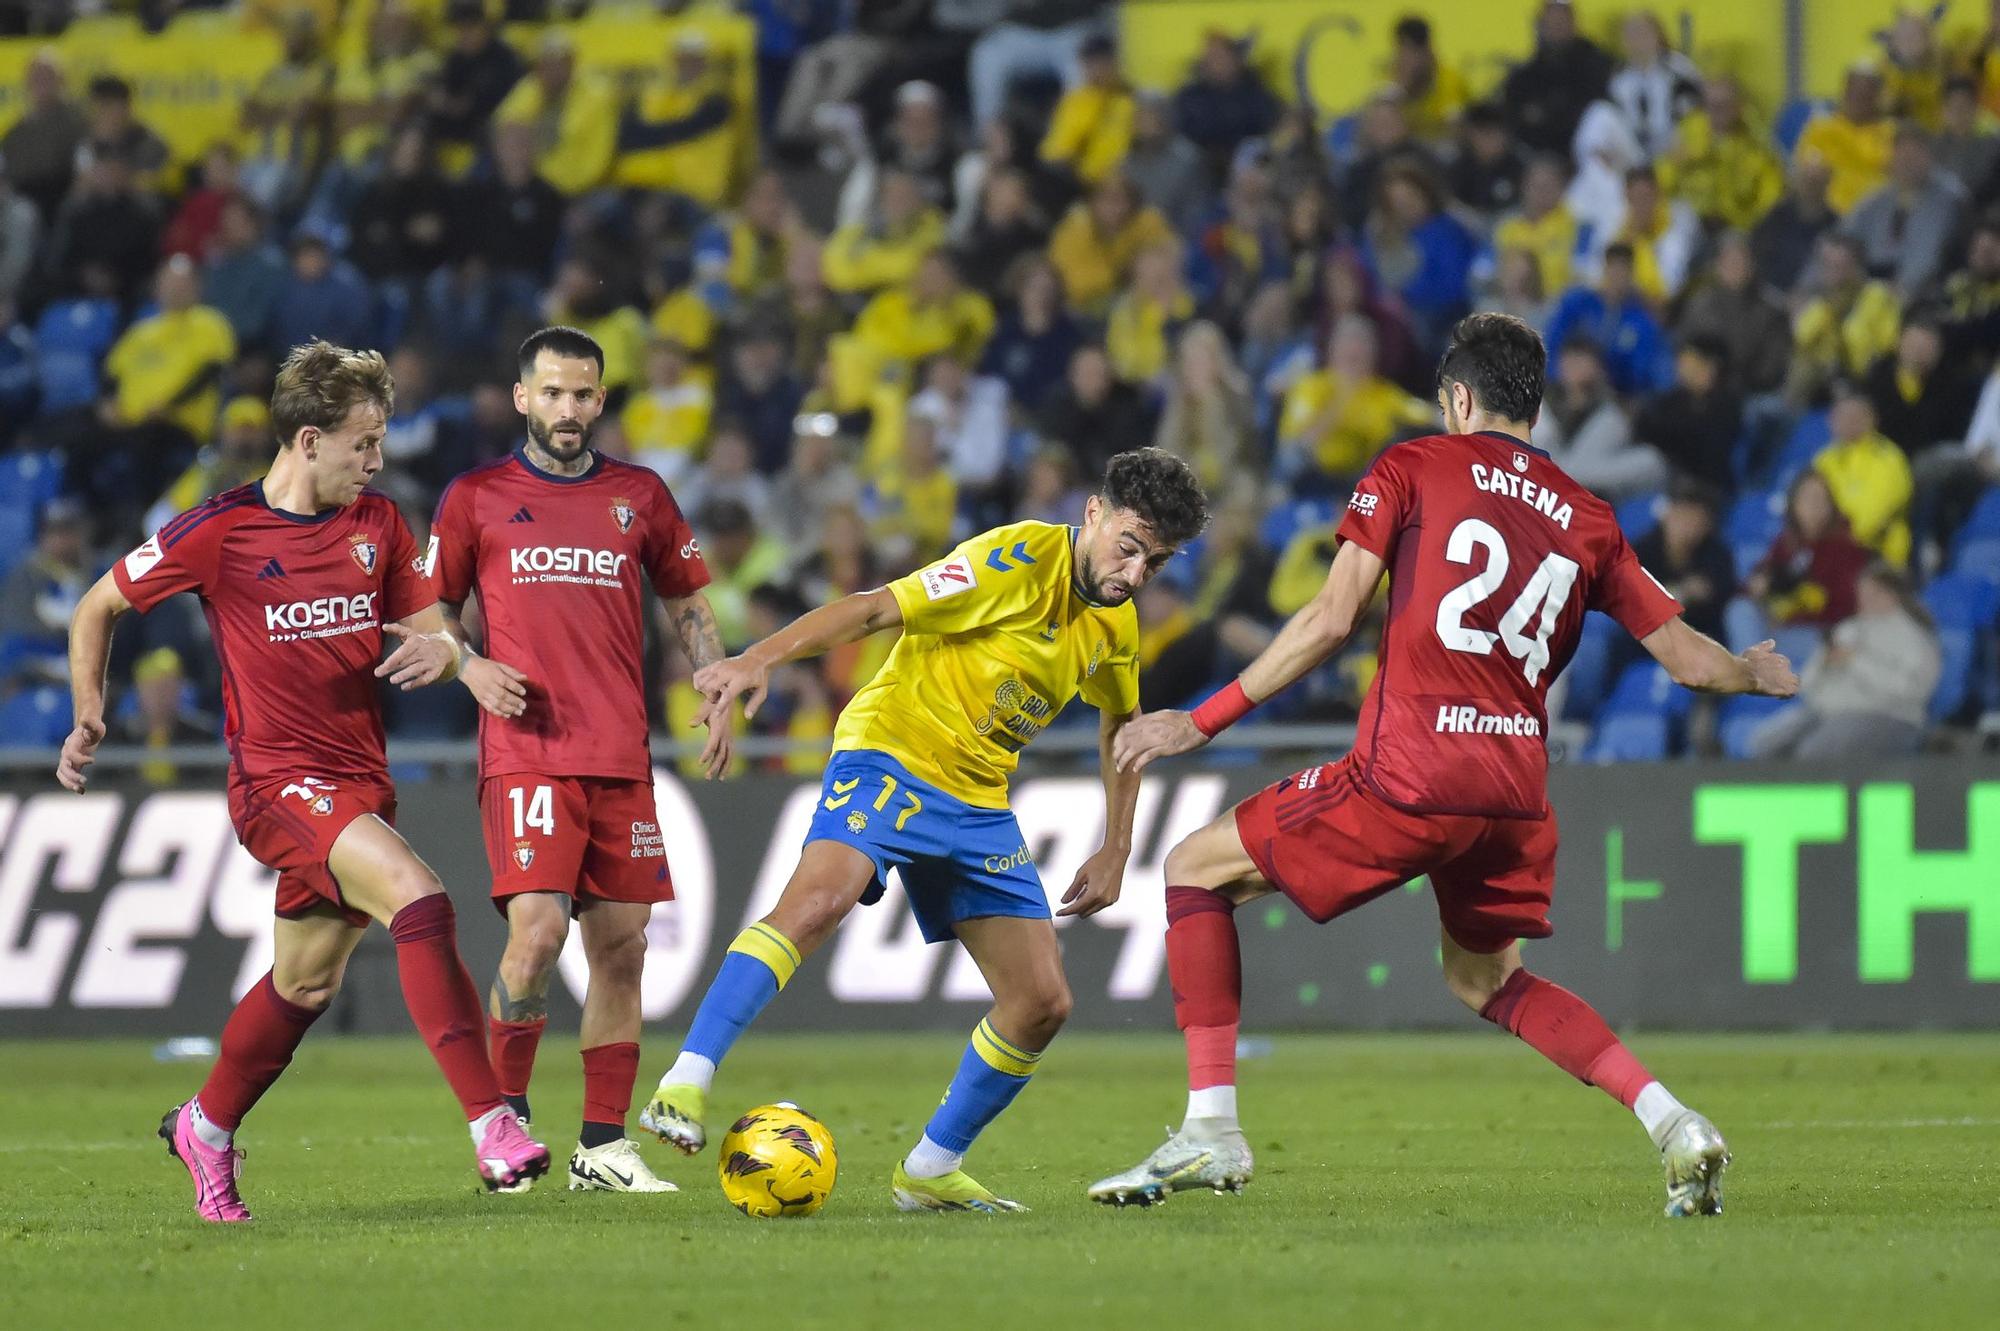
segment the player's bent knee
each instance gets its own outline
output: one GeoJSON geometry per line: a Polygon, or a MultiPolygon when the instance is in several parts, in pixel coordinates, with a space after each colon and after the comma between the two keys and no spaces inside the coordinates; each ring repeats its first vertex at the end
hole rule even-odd
{"type": "Polygon", "coordinates": [[[316,1012],[322,1012],[329,1007],[341,988],[344,967],[331,972],[305,977],[285,977],[273,976],[273,991],[287,1003],[316,1012]]]}
{"type": "Polygon", "coordinates": [[[552,920],[514,921],[511,925],[506,959],[523,970],[539,975],[555,967],[566,941],[568,929],[567,920],[558,916],[552,920]]]}
{"type": "Polygon", "coordinates": [[[593,983],[602,982],[618,985],[637,987],[642,977],[647,945],[644,930],[636,930],[592,944],[587,957],[593,983]]]}
{"type": "Polygon", "coordinates": [[[1455,957],[1448,957],[1444,969],[1445,982],[1450,992],[1475,1013],[1481,1011],[1505,984],[1513,968],[1503,955],[1461,954],[1455,957]]]}

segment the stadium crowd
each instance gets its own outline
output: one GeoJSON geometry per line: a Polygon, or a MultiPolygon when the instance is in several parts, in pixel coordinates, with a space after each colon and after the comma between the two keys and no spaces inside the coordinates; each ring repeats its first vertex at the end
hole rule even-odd
{"type": "MultiPolygon", "coordinates": [[[[1128,84],[1104,6],[1080,0],[743,0],[755,38],[740,50],[717,38],[713,10],[658,0],[674,25],[648,78],[626,87],[588,70],[566,25],[590,0],[243,0],[240,22],[274,28],[284,53],[242,106],[240,132],[178,163],[116,75],[78,81],[51,47],[28,66],[22,114],[0,140],[0,722],[13,743],[56,743],[69,727],[63,642],[70,607],[95,575],[167,516],[261,473],[273,446],[265,402],[277,357],[310,335],[389,352],[399,393],[382,482],[419,530],[449,477],[518,443],[510,349],[540,323],[571,323],[603,343],[611,402],[594,442],[661,472],[700,532],[726,643],[737,648],[815,603],[884,581],[991,523],[1070,519],[1111,453],[1154,442],[1187,456],[1216,497],[1213,529],[1140,596],[1145,706],[1179,705],[1236,670],[1318,586],[1347,489],[1386,443],[1436,428],[1430,369],[1451,323],[1474,308],[1513,312],[1547,335],[1551,380],[1536,442],[1613,503],[1643,559],[1703,628],[1736,647],[1772,635],[1806,668],[1805,704],[1698,709],[1595,619],[1559,705],[1591,728],[1590,757],[1895,755],[1948,739],[2000,704],[1993,636],[2000,603],[2000,31],[1960,50],[1903,13],[1827,102],[1757,109],[1727,72],[1699,68],[1645,11],[1612,22],[1563,2],[1539,10],[1533,54],[1477,97],[1416,13],[1397,23],[1360,108],[1333,117],[1298,104],[1239,34],[1211,30],[1180,87],[1155,93],[1128,84]]],[[[169,604],[119,639],[119,736],[156,747],[215,735],[216,699],[196,608],[169,604]]],[[[756,729],[815,739],[888,646],[872,641],[787,671],[756,729]]],[[[1282,718],[1350,718],[1375,667],[1368,634],[1273,712],[1282,718]]],[[[393,699],[396,734],[469,735],[474,711],[459,689],[393,699]]],[[[659,724],[679,730],[695,706],[678,654],[654,648],[659,724]]],[[[81,6],[40,1],[10,10],[17,31],[52,33],[81,6]]],[[[144,0],[138,17],[157,29],[209,4],[144,0]]]]}

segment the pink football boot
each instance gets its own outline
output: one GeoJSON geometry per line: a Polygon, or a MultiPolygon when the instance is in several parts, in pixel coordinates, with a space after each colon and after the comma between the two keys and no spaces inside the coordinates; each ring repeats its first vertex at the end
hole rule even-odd
{"type": "Polygon", "coordinates": [[[193,1130],[191,1100],[173,1108],[162,1119],[158,1134],[167,1144],[168,1153],[186,1167],[194,1183],[197,1213],[204,1220],[217,1223],[249,1222],[253,1217],[240,1198],[237,1188],[239,1165],[244,1153],[232,1147],[219,1151],[206,1145],[193,1130]]]}
{"type": "Polygon", "coordinates": [[[551,1166],[551,1155],[546,1147],[528,1137],[519,1120],[511,1111],[496,1114],[488,1127],[478,1150],[478,1170],[489,1192],[526,1192],[534,1180],[547,1174],[551,1166]]]}

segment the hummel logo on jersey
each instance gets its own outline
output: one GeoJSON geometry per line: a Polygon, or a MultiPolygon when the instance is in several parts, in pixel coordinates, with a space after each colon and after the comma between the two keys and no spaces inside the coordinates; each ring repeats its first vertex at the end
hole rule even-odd
{"type": "Polygon", "coordinates": [[[530,523],[535,521],[528,508],[523,504],[507,521],[511,523],[530,523]]]}
{"type": "Polygon", "coordinates": [[[255,576],[257,580],[286,577],[286,573],[281,564],[276,558],[272,558],[261,567],[255,576]]]}

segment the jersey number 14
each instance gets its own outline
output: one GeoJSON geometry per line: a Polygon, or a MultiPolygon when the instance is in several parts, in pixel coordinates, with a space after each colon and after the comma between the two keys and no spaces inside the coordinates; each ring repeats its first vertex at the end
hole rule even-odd
{"type": "Polygon", "coordinates": [[[1511,557],[1503,537],[1493,526],[1473,517],[1455,527],[1447,540],[1445,556],[1452,563],[1470,565],[1475,562],[1475,547],[1485,548],[1485,569],[1441,598],[1436,617],[1436,635],[1449,650],[1490,656],[1496,640],[1520,662],[1529,684],[1537,683],[1550,658],[1548,642],[1574,586],[1580,567],[1575,561],[1550,552],[1498,623],[1498,633],[1465,625],[1465,616],[1496,594],[1509,572],[1511,557]]]}

